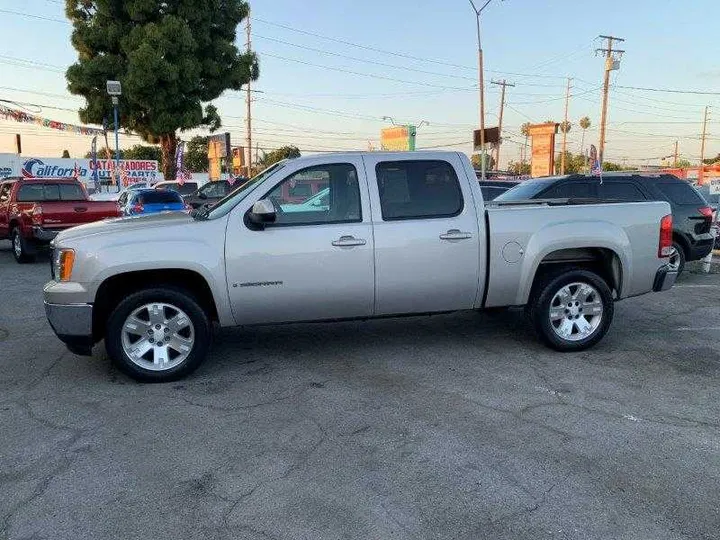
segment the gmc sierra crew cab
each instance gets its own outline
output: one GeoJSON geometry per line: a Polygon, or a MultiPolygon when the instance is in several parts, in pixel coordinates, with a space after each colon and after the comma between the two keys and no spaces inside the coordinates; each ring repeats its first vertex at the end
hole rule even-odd
{"type": "Polygon", "coordinates": [[[17,263],[33,262],[38,246],[47,245],[61,231],[71,227],[121,215],[117,203],[91,201],[83,184],[76,180],[64,178],[9,178],[0,182],[0,239],[9,238],[12,244],[12,251],[17,263]]]}
{"type": "Polygon", "coordinates": [[[472,165],[465,155],[453,152],[359,153],[308,156],[278,163],[209,208],[189,215],[180,213],[126,218],[82,226],[63,232],[54,241],[52,280],[44,286],[46,315],[57,336],[76,354],[90,354],[92,346],[103,338],[111,360],[132,377],[145,381],[169,381],[191,373],[206,357],[214,322],[227,326],[355,319],[524,305],[536,332],[546,344],[560,351],[580,351],[597,343],[610,329],[615,301],[673,287],[677,270],[668,263],[673,250],[671,209],[667,202],[608,203],[566,200],[520,201],[486,207],[472,165]],[[327,205],[303,204],[326,189],[327,205]]]}

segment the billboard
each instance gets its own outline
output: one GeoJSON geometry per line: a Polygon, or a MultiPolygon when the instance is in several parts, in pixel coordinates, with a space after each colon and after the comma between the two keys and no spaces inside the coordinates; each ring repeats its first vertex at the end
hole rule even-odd
{"type": "Polygon", "coordinates": [[[416,126],[407,125],[405,126],[395,126],[387,128],[381,130],[381,148],[385,151],[414,151],[416,146],[416,126]]]}
{"type": "MultiPolygon", "coordinates": [[[[95,171],[100,182],[111,180],[111,173],[115,165],[114,160],[100,159],[94,162],[90,159],[51,158],[22,157],[12,154],[0,154],[0,178],[14,176],[48,178],[76,178],[88,186],[94,186],[93,174],[95,171]]],[[[164,179],[156,160],[120,160],[120,167],[124,172],[129,182],[147,182],[154,183],[164,179]]]]}
{"type": "Polygon", "coordinates": [[[529,134],[532,140],[531,157],[531,176],[536,177],[552,175],[554,171],[555,134],[557,134],[558,124],[554,123],[535,124],[529,127],[529,134]]]}

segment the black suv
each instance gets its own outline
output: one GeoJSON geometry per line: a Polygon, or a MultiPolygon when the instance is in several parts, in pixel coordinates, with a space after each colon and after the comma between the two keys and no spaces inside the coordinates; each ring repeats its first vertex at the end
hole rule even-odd
{"type": "Polygon", "coordinates": [[[630,172],[614,172],[602,174],[602,184],[599,176],[575,175],[544,177],[527,181],[497,197],[494,201],[507,201],[537,199],[595,199],[621,201],[666,201],[670,203],[673,217],[673,239],[677,254],[674,261],[681,273],[686,261],[692,261],[704,258],[713,249],[713,237],[711,233],[713,210],[698,191],[689,183],[672,175],[630,172]]]}
{"type": "Polygon", "coordinates": [[[221,180],[219,181],[210,181],[189,195],[184,196],[184,200],[194,209],[199,208],[207,204],[214,204],[226,196],[233,189],[233,185],[228,180],[221,180]]]}

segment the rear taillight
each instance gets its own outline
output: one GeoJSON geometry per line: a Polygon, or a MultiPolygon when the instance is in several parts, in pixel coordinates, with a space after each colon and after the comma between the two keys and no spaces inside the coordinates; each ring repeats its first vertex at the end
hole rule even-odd
{"type": "Polygon", "coordinates": [[[713,209],[710,207],[702,207],[697,210],[709,221],[712,221],[713,217],[713,209]]]}
{"type": "Polygon", "coordinates": [[[141,204],[137,203],[132,206],[132,212],[135,213],[143,213],[144,211],[144,206],[141,204]]]}
{"type": "Polygon", "coordinates": [[[31,220],[33,225],[40,226],[43,224],[43,215],[42,206],[37,205],[32,209],[31,220]]]}
{"type": "Polygon", "coordinates": [[[658,253],[658,257],[661,258],[669,257],[672,253],[673,248],[672,233],[673,224],[672,215],[666,215],[661,219],[660,226],[660,232],[658,253]]]}

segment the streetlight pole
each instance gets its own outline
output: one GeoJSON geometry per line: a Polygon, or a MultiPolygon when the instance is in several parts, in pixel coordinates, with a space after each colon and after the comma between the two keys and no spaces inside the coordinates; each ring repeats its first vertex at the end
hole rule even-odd
{"type": "Polygon", "coordinates": [[[120,166],[119,143],[119,118],[118,111],[119,97],[121,94],[121,83],[118,81],[106,81],[106,88],[107,92],[111,97],[113,106],[114,120],[115,144],[116,150],[115,163],[115,177],[118,193],[120,190],[120,166]]]}

